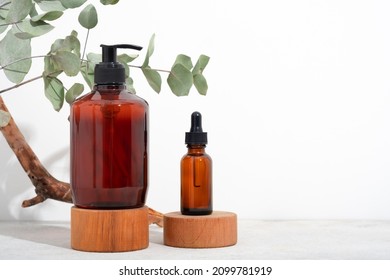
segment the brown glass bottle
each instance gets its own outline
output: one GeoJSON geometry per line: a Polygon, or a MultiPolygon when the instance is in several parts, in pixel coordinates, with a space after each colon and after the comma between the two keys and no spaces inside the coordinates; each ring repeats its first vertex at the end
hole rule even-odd
{"type": "Polygon", "coordinates": [[[75,205],[84,208],[131,208],[142,207],[145,203],[148,181],[148,149],[147,145],[148,117],[148,107],[145,101],[127,91],[125,85],[113,86],[97,85],[91,93],[73,103],[71,111],[71,183],[75,205]]]}
{"type": "Polygon", "coordinates": [[[188,150],[187,154],[181,159],[181,213],[184,215],[207,215],[212,213],[212,158],[204,151],[207,143],[207,134],[202,131],[201,120],[201,115],[197,112],[193,112],[191,120],[191,131],[186,134],[186,142],[188,150]]]}
{"type": "Polygon", "coordinates": [[[132,45],[103,46],[103,62],[95,66],[95,85],[91,93],[77,100],[72,104],[70,114],[70,127],[71,143],[70,147],[71,161],[71,186],[74,204],[78,207],[85,208],[110,209],[132,208],[141,207],[145,204],[148,184],[148,104],[141,98],[127,91],[125,83],[125,76],[124,67],[116,61],[116,47],[132,47],[132,45]]]}

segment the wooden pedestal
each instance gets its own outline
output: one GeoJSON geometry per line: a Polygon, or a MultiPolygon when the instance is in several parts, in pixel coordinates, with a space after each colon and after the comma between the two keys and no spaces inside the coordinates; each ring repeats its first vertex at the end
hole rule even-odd
{"type": "Polygon", "coordinates": [[[164,244],[169,246],[185,248],[212,248],[230,246],[237,244],[237,218],[236,214],[229,212],[214,211],[211,215],[199,216],[189,216],[183,215],[179,212],[173,212],[164,215],[164,244]]]}
{"type": "Polygon", "coordinates": [[[148,207],[132,209],[114,210],[100,210],[84,209],[73,207],[71,209],[71,248],[78,250],[92,252],[118,252],[131,251],[143,249],[148,247],[149,241],[148,207]]]}

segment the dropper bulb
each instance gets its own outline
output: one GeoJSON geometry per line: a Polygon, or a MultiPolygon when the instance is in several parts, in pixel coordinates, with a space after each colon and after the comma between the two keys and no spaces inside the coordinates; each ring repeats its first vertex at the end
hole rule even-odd
{"type": "Polygon", "coordinates": [[[203,132],[202,125],[202,117],[200,113],[196,111],[192,113],[191,118],[191,127],[190,132],[203,132]]]}
{"type": "Polygon", "coordinates": [[[185,143],[188,145],[206,145],[207,143],[207,132],[203,132],[202,125],[202,115],[198,112],[196,111],[192,113],[191,118],[191,127],[189,132],[186,132],[185,137],[185,143]]]}

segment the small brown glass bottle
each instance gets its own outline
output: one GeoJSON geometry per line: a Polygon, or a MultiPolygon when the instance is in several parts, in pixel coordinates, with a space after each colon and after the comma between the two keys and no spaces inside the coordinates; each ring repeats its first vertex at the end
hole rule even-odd
{"type": "Polygon", "coordinates": [[[181,160],[181,213],[184,215],[208,215],[212,213],[212,160],[210,156],[206,154],[205,149],[207,142],[207,133],[202,131],[202,122],[201,115],[198,111],[191,114],[191,131],[186,133],[185,142],[187,144],[188,152],[181,160]]]}

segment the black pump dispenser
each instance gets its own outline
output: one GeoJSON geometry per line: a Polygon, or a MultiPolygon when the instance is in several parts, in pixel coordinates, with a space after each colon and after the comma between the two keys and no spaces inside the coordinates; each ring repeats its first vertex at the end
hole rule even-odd
{"type": "Polygon", "coordinates": [[[95,84],[121,84],[125,83],[125,69],[123,65],[117,61],[117,48],[125,48],[137,50],[141,50],[142,47],[134,45],[127,44],[107,45],[101,45],[102,49],[102,62],[101,62],[95,66],[94,77],[95,84]]]}
{"type": "Polygon", "coordinates": [[[186,132],[185,139],[185,144],[190,145],[206,145],[207,143],[207,132],[203,132],[202,125],[202,117],[200,113],[196,111],[192,113],[191,118],[191,127],[190,132],[186,132]]]}

